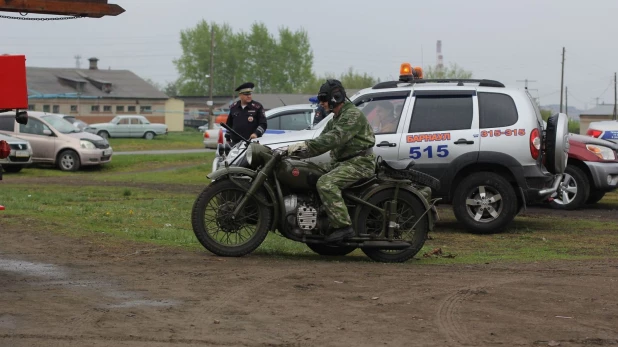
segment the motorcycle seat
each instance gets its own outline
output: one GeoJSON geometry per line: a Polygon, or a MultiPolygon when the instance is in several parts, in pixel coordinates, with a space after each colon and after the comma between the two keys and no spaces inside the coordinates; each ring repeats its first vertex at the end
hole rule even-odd
{"type": "Polygon", "coordinates": [[[415,164],[415,161],[412,159],[405,159],[403,160],[382,160],[381,165],[393,170],[408,170],[412,168],[415,164]]]}

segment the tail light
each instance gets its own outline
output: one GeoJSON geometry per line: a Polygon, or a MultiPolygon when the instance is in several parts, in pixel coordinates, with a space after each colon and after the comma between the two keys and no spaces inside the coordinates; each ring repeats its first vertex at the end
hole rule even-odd
{"type": "Polygon", "coordinates": [[[219,129],[218,141],[216,142],[219,144],[223,144],[224,142],[223,130],[221,129],[219,129]]]}
{"type": "Polygon", "coordinates": [[[205,140],[206,139],[211,137],[210,136],[208,132],[209,131],[205,131],[203,136],[205,140]]]}
{"type": "Polygon", "coordinates": [[[9,156],[10,154],[10,147],[9,145],[6,141],[2,140],[0,142],[0,159],[3,159],[9,156]]]}
{"type": "Polygon", "coordinates": [[[530,137],[530,153],[533,159],[538,159],[540,153],[541,145],[541,139],[539,134],[540,134],[538,129],[535,129],[531,132],[530,137]]]}
{"type": "Polygon", "coordinates": [[[587,134],[589,136],[596,137],[594,138],[599,138],[602,133],[602,131],[598,130],[588,129],[587,134]]]}

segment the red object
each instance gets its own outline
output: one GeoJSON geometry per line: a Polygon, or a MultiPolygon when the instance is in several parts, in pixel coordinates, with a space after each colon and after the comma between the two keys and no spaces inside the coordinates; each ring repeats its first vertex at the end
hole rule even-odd
{"type": "Polygon", "coordinates": [[[3,159],[9,156],[10,154],[10,148],[9,144],[5,141],[4,140],[0,140],[0,159],[3,159]]]}
{"type": "Polygon", "coordinates": [[[602,131],[598,130],[588,129],[587,134],[589,136],[591,136],[597,138],[602,134],[602,131]]]}
{"type": "Polygon", "coordinates": [[[26,77],[26,67],[25,63],[26,59],[24,55],[0,55],[0,109],[28,109],[28,97],[26,77]]]}
{"type": "Polygon", "coordinates": [[[292,175],[296,177],[299,176],[300,172],[299,173],[299,169],[295,168],[292,171],[292,175]]]}
{"type": "Polygon", "coordinates": [[[224,139],[223,130],[221,129],[219,129],[218,144],[222,144],[224,143],[224,139]]]}
{"type": "Polygon", "coordinates": [[[0,210],[5,210],[5,207],[1,205],[0,206],[0,210]]]}

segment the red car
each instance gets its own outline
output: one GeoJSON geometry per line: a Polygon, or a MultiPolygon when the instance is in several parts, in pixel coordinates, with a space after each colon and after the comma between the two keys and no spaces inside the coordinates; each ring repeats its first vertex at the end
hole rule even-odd
{"type": "Polygon", "coordinates": [[[568,155],[569,157],[564,179],[557,192],[550,197],[550,205],[555,208],[571,210],[579,208],[586,204],[593,204],[601,200],[605,194],[618,188],[618,144],[613,142],[588,136],[575,134],[569,134],[570,149],[568,155]]]}

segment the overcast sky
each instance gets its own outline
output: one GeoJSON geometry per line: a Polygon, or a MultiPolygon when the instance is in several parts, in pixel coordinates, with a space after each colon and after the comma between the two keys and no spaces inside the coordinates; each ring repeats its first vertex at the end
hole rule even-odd
{"type": "MultiPolygon", "coordinates": [[[[201,20],[228,24],[237,31],[247,31],[253,22],[264,22],[274,35],[282,25],[293,30],[304,28],[308,33],[314,56],[314,71],[321,75],[327,72],[342,73],[350,67],[383,80],[396,78],[402,61],[427,66],[436,62],[436,41],[441,40],[445,65],[455,63],[473,72],[473,77],[499,80],[509,86],[524,87],[522,80],[528,79],[532,95],[540,97],[541,105],[559,103],[562,46],[566,48],[565,84],[568,88],[568,104],[582,109],[594,107],[599,96],[599,102],[614,103],[613,77],[618,68],[618,44],[615,36],[618,31],[618,1],[614,0],[521,0],[515,1],[493,0],[434,0],[428,1],[394,0],[373,1],[329,0],[298,1],[284,0],[108,0],[123,7],[127,11],[116,17],[41,22],[0,19],[0,53],[25,54],[28,66],[49,67],[75,67],[75,55],[82,55],[81,66],[86,69],[89,57],[99,57],[99,68],[128,69],[143,77],[162,83],[173,80],[178,76],[172,60],[180,56],[179,34],[181,30],[192,28],[201,20]]],[[[0,11],[1,15],[20,15],[0,11]]]]}

